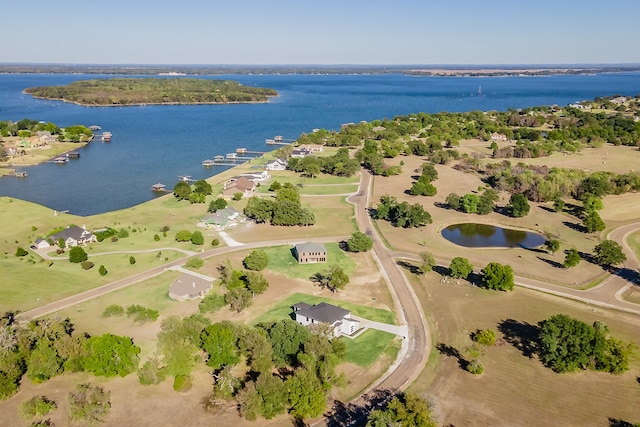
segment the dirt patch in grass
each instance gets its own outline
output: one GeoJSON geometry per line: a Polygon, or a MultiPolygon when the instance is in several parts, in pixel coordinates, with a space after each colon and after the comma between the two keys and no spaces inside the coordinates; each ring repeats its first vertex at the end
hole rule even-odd
{"type": "MultiPolygon", "coordinates": [[[[584,426],[607,426],[608,417],[637,421],[637,405],[640,395],[637,379],[640,363],[633,361],[629,372],[619,376],[591,371],[560,375],[543,366],[536,357],[528,358],[519,350],[505,341],[499,332],[499,344],[486,350],[486,354],[480,358],[485,372],[479,376],[474,376],[462,370],[456,357],[436,353],[411,390],[425,397],[433,403],[435,413],[442,425],[546,426],[551,425],[584,426]]],[[[468,335],[477,329],[492,328],[497,331],[499,323],[507,319],[513,319],[525,325],[532,325],[554,314],[564,313],[589,323],[600,320],[608,325],[613,336],[639,343],[637,331],[640,319],[631,315],[606,310],[519,288],[509,293],[497,293],[462,285],[440,284],[438,275],[430,274],[423,278],[411,278],[429,320],[434,344],[443,343],[462,352],[471,342],[468,335]]]]}

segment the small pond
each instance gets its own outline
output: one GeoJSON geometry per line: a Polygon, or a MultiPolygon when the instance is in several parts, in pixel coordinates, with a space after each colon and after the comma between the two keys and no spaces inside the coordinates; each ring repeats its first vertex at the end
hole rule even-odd
{"type": "Polygon", "coordinates": [[[466,223],[462,224],[455,224],[447,227],[442,230],[442,236],[447,240],[455,244],[466,247],[503,247],[507,248],[511,247],[534,248],[543,245],[546,240],[542,235],[535,233],[498,227],[484,224],[466,223]]]}

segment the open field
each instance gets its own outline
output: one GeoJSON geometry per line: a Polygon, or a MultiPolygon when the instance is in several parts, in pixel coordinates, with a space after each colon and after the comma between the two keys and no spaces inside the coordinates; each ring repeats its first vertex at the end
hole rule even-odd
{"type": "MultiPolygon", "coordinates": [[[[630,371],[622,375],[615,375],[590,371],[559,375],[542,365],[535,357],[529,358],[500,338],[496,347],[487,348],[481,360],[485,370],[481,376],[474,376],[461,369],[456,359],[432,350],[435,355],[410,390],[423,396],[434,404],[434,413],[442,425],[487,426],[546,426],[551,425],[574,426],[608,426],[608,417],[619,418],[635,422],[639,420],[637,406],[640,396],[637,378],[640,372],[640,360],[632,361],[630,371]]],[[[589,323],[599,319],[607,324],[614,336],[640,344],[638,329],[640,318],[614,311],[610,311],[519,288],[509,293],[488,291],[466,285],[440,284],[438,275],[430,273],[425,277],[411,276],[412,282],[427,315],[434,343],[443,343],[464,352],[464,348],[472,344],[468,334],[477,329],[491,328],[497,331],[499,322],[509,319],[532,325],[554,314],[563,313],[589,323]]]]}
{"type": "MultiPolygon", "coordinates": [[[[377,226],[393,250],[417,253],[427,251],[434,254],[440,259],[451,259],[457,256],[467,257],[476,267],[482,268],[490,262],[497,261],[504,264],[512,265],[516,274],[542,279],[554,283],[578,287],[586,285],[602,273],[601,267],[582,261],[579,266],[570,269],[558,268],[564,259],[563,250],[574,247],[583,252],[590,253],[599,241],[598,236],[582,233],[571,228],[571,224],[579,223],[579,220],[564,213],[552,213],[545,209],[545,205],[531,204],[531,211],[525,218],[512,218],[496,212],[483,216],[458,212],[442,207],[448,194],[454,192],[461,195],[475,191],[485,184],[474,174],[469,174],[457,171],[448,166],[436,166],[440,177],[433,183],[439,191],[435,197],[413,196],[404,193],[411,185],[411,176],[418,174],[413,171],[425,162],[417,157],[404,157],[403,174],[391,177],[376,177],[371,202],[375,208],[381,195],[388,194],[395,195],[399,201],[407,201],[412,204],[420,202],[432,216],[434,223],[418,229],[406,229],[396,228],[386,221],[378,221],[377,226]],[[498,226],[536,232],[560,240],[561,244],[560,251],[553,255],[541,250],[486,248],[465,248],[454,244],[442,238],[440,231],[448,225],[467,222],[492,224],[498,226]]],[[[508,194],[503,193],[497,206],[505,206],[508,202],[508,194]]]]}

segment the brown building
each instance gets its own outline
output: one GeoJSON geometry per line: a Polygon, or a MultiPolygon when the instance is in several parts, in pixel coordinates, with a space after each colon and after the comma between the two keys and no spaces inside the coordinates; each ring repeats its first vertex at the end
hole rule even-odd
{"type": "Polygon", "coordinates": [[[305,243],[299,243],[294,246],[294,250],[297,261],[301,264],[326,262],[327,258],[327,251],[325,245],[322,243],[307,242],[305,243]]]}

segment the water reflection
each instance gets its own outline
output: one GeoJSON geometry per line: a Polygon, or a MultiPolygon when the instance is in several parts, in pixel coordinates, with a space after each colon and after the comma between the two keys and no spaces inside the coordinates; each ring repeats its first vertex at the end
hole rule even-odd
{"type": "Polygon", "coordinates": [[[465,223],[451,225],[442,230],[442,236],[449,241],[458,245],[468,247],[514,247],[533,248],[544,244],[545,239],[542,235],[535,233],[518,230],[508,229],[485,224],[465,223]]]}

